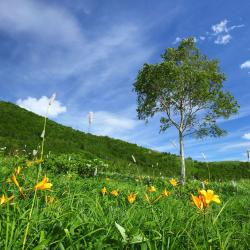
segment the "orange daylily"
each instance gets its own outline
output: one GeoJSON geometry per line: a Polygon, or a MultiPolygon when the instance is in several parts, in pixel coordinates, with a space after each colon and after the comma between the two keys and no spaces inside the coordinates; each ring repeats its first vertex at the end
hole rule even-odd
{"type": "Polygon", "coordinates": [[[18,189],[20,193],[24,196],[24,194],[21,187],[20,186],[17,180],[15,175],[13,175],[12,174],[11,179],[18,189]]]}
{"type": "Polygon", "coordinates": [[[112,196],[117,197],[119,195],[118,190],[113,190],[111,193],[112,196]]]}
{"type": "Polygon", "coordinates": [[[213,190],[201,190],[199,193],[204,196],[206,203],[209,204],[211,202],[216,202],[218,204],[222,203],[221,202],[218,195],[215,195],[213,190]]]}
{"type": "Polygon", "coordinates": [[[35,190],[40,190],[51,189],[52,185],[52,183],[49,183],[49,179],[45,176],[44,176],[43,180],[40,182],[35,186],[35,190]]]}
{"type": "Polygon", "coordinates": [[[163,195],[161,196],[168,197],[170,194],[170,192],[165,189],[164,190],[161,194],[163,195]]]}
{"type": "Polygon", "coordinates": [[[12,197],[7,197],[7,196],[3,194],[1,198],[0,199],[0,205],[4,204],[8,202],[14,198],[14,195],[10,196],[12,197]]]}
{"type": "Polygon", "coordinates": [[[218,195],[215,195],[213,190],[200,190],[199,193],[199,197],[192,195],[192,199],[194,204],[198,209],[203,210],[207,208],[211,202],[214,202],[220,204],[218,203],[222,203],[221,202],[218,195]]]}
{"type": "Polygon", "coordinates": [[[19,175],[22,169],[19,165],[15,170],[15,175],[19,175]]]}
{"type": "Polygon", "coordinates": [[[135,202],[137,194],[132,193],[128,195],[127,198],[128,202],[131,204],[135,202]]]}
{"type": "Polygon", "coordinates": [[[208,207],[208,205],[205,201],[204,197],[202,195],[196,196],[192,195],[192,199],[195,206],[196,205],[197,208],[201,210],[206,209],[204,208],[208,207]]]}
{"type": "Polygon", "coordinates": [[[153,186],[149,186],[147,190],[149,191],[147,192],[156,192],[156,188],[153,186]]]}
{"type": "Polygon", "coordinates": [[[170,182],[172,186],[177,186],[177,180],[173,178],[168,181],[170,182]]]}
{"type": "Polygon", "coordinates": [[[107,190],[106,187],[104,187],[101,189],[101,193],[104,195],[107,194],[107,190]]]}

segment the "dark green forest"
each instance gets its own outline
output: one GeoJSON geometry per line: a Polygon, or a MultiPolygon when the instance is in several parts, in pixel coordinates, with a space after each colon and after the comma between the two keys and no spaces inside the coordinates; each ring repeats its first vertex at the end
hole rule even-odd
{"type": "MultiPolygon", "coordinates": [[[[46,133],[45,154],[50,153],[54,161],[60,162],[59,158],[63,155],[79,155],[81,159],[100,159],[110,165],[110,171],[121,173],[132,173],[136,171],[137,166],[143,174],[150,175],[179,176],[179,156],[168,153],[162,153],[119,140],[103,136],[96,136],[88,133],[84,133],[62,125],[48,119],[46,133]],[[132,154],[136,160],[136,165],[132,159],[132,154]]],[[[8,102],[0,101],[0,148],[6,147],[6,151],[2,152],[6,155],[23,154],[25,149],[26,153],[38,148],[41,142],[41,133],[43,129],[44,118],[8,102]]],[[[212,162],[208,163],[194,161],[190,158],[186,159],[188,177],[199,179],[208,179],[208,167],[210,171],[211,178],[216,180],[250,178],[250,169],[248,163],[244,162],[212,162]]]]}

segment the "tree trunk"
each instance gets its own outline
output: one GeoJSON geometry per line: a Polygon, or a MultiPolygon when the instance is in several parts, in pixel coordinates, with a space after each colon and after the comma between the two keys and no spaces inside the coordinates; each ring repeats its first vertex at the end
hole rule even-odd
{"type": "Polygon", "coordinates": [[[180,153],[181,169],[181,184],[183,185],[185,184],[186,176],[185,158],[184,153],[184,148],[183,135],[181,131],[179,131],[179,141],[180,153]]]}

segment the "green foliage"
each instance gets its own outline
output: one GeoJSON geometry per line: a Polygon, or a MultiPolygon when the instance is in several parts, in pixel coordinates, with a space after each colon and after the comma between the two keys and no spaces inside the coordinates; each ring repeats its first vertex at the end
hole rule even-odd
{"type": "Polygon", "coordinates": [[[109,165],[101,160],[96,158],[92,159],[86,159],[84,155],[80,154],[74,154],[66,155],[68,154],[63,154],[61,155],[49,155],[51,156],[46,160],[44,165],[45,169],[52,171],[55,173],[65,174],[70,172],[73,173],[77,174],[82,177],[93,177],[95,174],[95,172],[103,172],[107,170],[108,170],[109,165]]]}
{"type": "Polygon", "coordinates": [[[224,74],[220,72],[217,60],[209,60],[206,56],[201,54],[198,48],[195,47],[195,43],[193,38],[189,38],[181,41],[178,48],[168,48],[162,56],[163,61],[155,64],[144,64],[143,68],[139,71],[136,82],[134,84],[134,89],[137,94],[138,107],[137,110],[139,119],[147,119],[151,117],[156,113],[162,114],[161,120],[161,131],[164,131],[170,127],[175,126],[183,136],[188,135],[195,135],[199,137],[208,136],[221,136],[226,132],[219,127],[215,120],[221,117],[227,119],[233,114],[237,113],[239,107],[233,96],[228,92],[223,89],[223,82],[226,78],[224,74]]]}

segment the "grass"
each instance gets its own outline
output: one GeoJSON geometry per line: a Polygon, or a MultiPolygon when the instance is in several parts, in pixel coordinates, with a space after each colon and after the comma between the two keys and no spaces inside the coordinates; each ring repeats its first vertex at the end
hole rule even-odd
{"type": "MultiPolygon", "coordinates": [[[[196,194],[197,190],[201,189],[200,181],[189,181],[185,187],[173,187],[169,182],[169,178],[151,178],[151,183],[158,190],[154,193],[147,193],[152,201],[160,195],[165,187],[171,194],[167,197],[161,197],[157,202],[150,204],[144,200],[144,196],[147,191],[147,177],[141,183],[137,176],[111,175],[102,174],[94,178],[82,178],[73,173],[60,174],[49,171],[47,175],[53,184],[52,190],[38,190],[31,220],[25,249],[250,249],[250,180],[244,180],[236,182],[210,182],[206,188],[213,189],[223,202],[219,205],[213,204],[205,216],[201,213],[191,203],[191,194],[196,194]],[[138,192],[136,200],[132,205],[127,202],[127,195],[131,192],[138,192]],[[119,197],[113,197],[110,193],[114,189],[119,189],[119,197]],[[105,186],[109,193],[103,196],[100,191],[105,186]]],[[[21,186],[30,188],[25,190],[26,197],[22,199],[13,183],[2,182],[1,190],[16,195],[14,200],[0,206],[0,249],[21,249],[31,207],[34,193],[31,189],[35,183],[37,165],[24,170],[18,177],[21,186]]],[[[45,175],[44,168],[41,176],[45,175]]]]}

